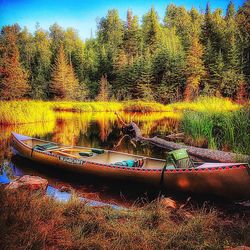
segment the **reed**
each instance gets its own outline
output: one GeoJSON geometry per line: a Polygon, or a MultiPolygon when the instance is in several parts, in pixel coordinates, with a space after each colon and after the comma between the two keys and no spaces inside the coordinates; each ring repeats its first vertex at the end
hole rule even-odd
{"type": "Polygon", "coordinates": [[[241,245],[247,245],[247,241],[249,222],[243,217],[230,217],[230,221],[224,214],[220,218],[220,213],[213,209],[209,208],[203,208],[175,211],[166,208],[157,201],[147,204],[140,208],[134,208],[124,211],[119,211],[108,208],[93,208],[87,206],[76,198],[72,198],[68,203],[59,203],[51,198],[42,196],[38,194],[31,194],[22,192],[10,193],[0,188],[0,199],[2,202],[0,208],[0,245],[7,249],[119,249],[223,249],[226,247],[241,245]]]}
{"type": "Polygon", "coordinates": [[[136,101],[114,102],[69,102],[71,101],[63,102],[51,102],[52,107],[56,111],[61,111],[82,112],[113,112],[117,111],[134,112],[159,112],[168,111],[172,109],[160,103],[146,102],[141,101],[136,101]]]}
{"type": "Polygon", "coordinates": [[[212,97],[208,97],[204,96],[206,97],[201,97],[196,100],[192,102],[182,102],[174,103],[169,105],[172,109],[181,111],[188,110],[203,112],[214,112],[212,113],[218,112],[235,111],[242,107],[241,106],[235,103],[234,103],[229,99],[224,98],[212,97]]]}
{"type": "Polygon", "coordinates": [[[181,123],[181,128],[185,134],[186,138],[186,142],[192,145],[206,147],[210,148],[217,149],[250,155],[250,133],[249,135],[250,127],[250,106],[231,112],[207,112],[185,111],[181,123]]]}
{"type": "Polygon", "coordinates": [[[58,111],[78,112],[113,112],[122,110],[123,106],[122,107],[122,103],[114,102],[81,102],[65,101],[61,102],[57,101],[59,102],[50,102],[53,110],[58,111]]]}
{"type": "Polygon", "coordinates": [[[50,107],[50,105],[48,102],[36,101],[30,101],[25,100],[21,101],[0,101],[0,124],[8,125],[13,124],[21,124],[37,122],[52,121],[55,119],[54,113],[53,112],[50,107]]]}
{"type": "Polygon", "coordinates": [[[152,102],[134,101],[128,101],[123,103],[123,111],[128,112],[159,112],[172,111],[172,109],[168,106],[163,105],[163,104],[152,102]]]}

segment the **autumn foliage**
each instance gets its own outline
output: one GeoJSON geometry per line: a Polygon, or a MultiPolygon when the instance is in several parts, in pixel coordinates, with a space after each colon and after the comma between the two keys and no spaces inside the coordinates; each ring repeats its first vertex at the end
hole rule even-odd
{"type": "Polygon", "coordinates": [[[60,48],[53,67],[52,78],[50,86],[50,92],[52,96],[56,99],[74,99],[76,98],[79,84],[74,72],[72,65],[73,64],[69,64],[66,58],[63,47],[61,46],[60,48]]]}
{"type": "Polygon", "coordinates": [[[27,96],[29,90],[29,86],[27,82],[27,75],[25,71],[20,62],[19,51],[17,45],[17,37],[16,33],[15,26],[8,26],[1,31],[5,34],[4,39],[0,45],[0,88],[1,98],[6,100],[23,98],[23,97],[27,96]]]}

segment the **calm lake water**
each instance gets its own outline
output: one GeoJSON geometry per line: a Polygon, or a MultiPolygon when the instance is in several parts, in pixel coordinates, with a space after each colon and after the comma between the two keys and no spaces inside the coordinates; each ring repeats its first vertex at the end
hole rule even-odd
{"type": "MultiPolygon", "coordinates": [[[[121,128],[116,115],[110,112],[94,113],[82,113],[58,112],[54,121],[43,123],[35,123],[0,127],[0,146],[1,168],[2,174],[6,175],[10,180],[18,176],[26,174],[36,175],[47,178],[50,185],[57,188],[64,187],[72,188],[76,193],[85,198],[116,204],[129,205],[134,204],[139,198],[150,199],[149,195],[145,189],[139,187],[131,186],[126,183],[119,185],[108,183],[102,180],[85,178],[68,174],[51,171],[51,168],[42,167],[19,157],[13,157],[10,151],[9,143],[10,139],[10,133],[13,131],[30,136],[65,144],[91,147],[109,149],[136,154],[161,158],[166,158],[166,150],[155,147],[150,145],[137,143],[136,145],[131,143],[128,137],[122,139],[123,135],[121,128]]],[[[178,132],[180,115],[164,112],[142,114],[138,113],[122,113],[120,114],[127,123],[132,120],[138,124],[142,131],[143,135],[151,137],[156,135],[164,137],[166,134],[178,132]]]]}

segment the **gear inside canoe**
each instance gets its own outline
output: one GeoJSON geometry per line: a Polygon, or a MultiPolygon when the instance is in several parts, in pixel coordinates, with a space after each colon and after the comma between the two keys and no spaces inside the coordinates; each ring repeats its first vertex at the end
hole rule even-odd
{"type": "Polygon", "coordinates": [[[181,149],[172,151],[168,153],[166,159],[160,159],[135,155],[119,152],[101,149],[83,147],[71,146],[67,146],[54,143],[32,138],[21,141],[33,149],[31,150],[36,150],[44,152],[51,152],[55,155],[59,155],[75,159],[84,159],[91,162],[102,164],[112,165],[130,168],[137,167],[137,168],[154,169],[172,170],[177,169],[200,168],[211,168],[221,166],[227,166],[240,165],[233,163],[215,163],[193,162],[186,149],[181,149]]]}

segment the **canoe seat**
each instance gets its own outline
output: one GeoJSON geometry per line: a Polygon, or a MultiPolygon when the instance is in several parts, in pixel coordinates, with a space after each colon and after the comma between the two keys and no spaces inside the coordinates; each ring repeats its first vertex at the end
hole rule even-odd
{"type": "Polygon", "coordinates": [[[91,149],[91,152],[90,150],[81,152],[79,152],[79,155],[82,156],[90,157],[94,155],[94,154],[97,155],[103,154],[105,151],[102,149],[91,149]]]}
{"type": "Polygon", "coordinates": [[[126,160],[118,162],[116,162],[110,165],[122,166],[129,167],[134,167],[141,168],[143,166],[144,162],[144,160],[142,159],[139,159],[135,160],[126,160]]]}
{"type": "Polygon", "coordinates": [[[41,151],[49,150],[53,149],[57,149],[59,148],[58,144],[54,143],[48,143],[44,144],[39,144],[34,146],[33,148],[34,149],[32,150],[37,149],[41,151]]]}

